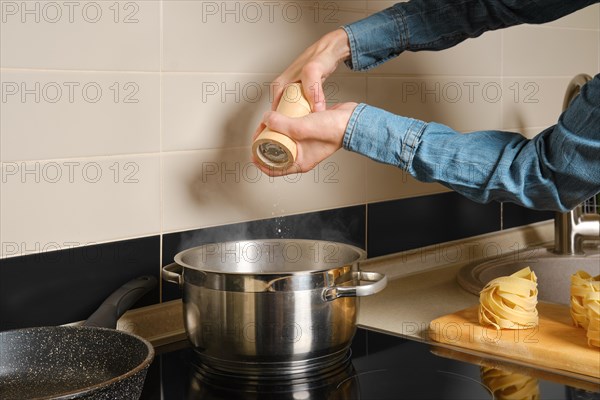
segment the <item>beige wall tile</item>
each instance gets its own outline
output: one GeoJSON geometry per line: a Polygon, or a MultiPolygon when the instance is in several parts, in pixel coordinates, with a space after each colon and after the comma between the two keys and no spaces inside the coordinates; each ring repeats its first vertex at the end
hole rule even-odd
{"type": "Polygon", "coordinates": [[[367,101],[367,74],[362,73],[338,74],[336,73],[329,77],[326,81],[324,85],[325,96],[328,101],[328,107],[338,103],[351,102],[356,102],[358,103],[367,101]]]}
{"type": "Polygon", "coordinates": [[[363,11],[367,10],[367,6],[370,0],[308,0],[303,2],[309,6],[318,5],[323,11],[323,16],[329,15],[334,16],[337,10],[354,10],[363,11]]]}
{"type": "Polygon", "coordinates": [[[376,202],[403,198],[407,198],[450,191],[450,190],[436,183],[426,183],[420,182],[411,177],[409,174],[394,166],[382,164],[368,159],[366,173],[367,177],[366,184],[367,202],[376,202]]]}
{"type": "Polygon", "coordinates": [[[504,31],[503,52],[504,56],[503,60],[504,74],[510,76],[524,75],[529,76],[550,76],[554,75],[571,76],[582,72],[594,75],[597,70],[599,46],[599,40],[598,33],[592,30],[583,30],[527,26],[520,26],[504,31]]]}
{"type": "Polygon", "coordinates": [[[459,76],[472,75],[500,75],[501,69],[501,32],[488,32],[477,38],[467,40],[451,48],[440,51],[434,51],[404,52],[399,56],[371,70],[373,74],[403,74],[426,75],[455,75],[459,76]]]}
{"type": "MultiPolygon", "coordinates": [[[[250,146],[253,134],[264,114],[271,107],[270,84],[276,76],[263,74],[204,74],[168,73],[163,76],[163,151],[202,149],[250,146]]],[[[324,87],[326,97],[333,103],[351,101],[362,102],[366,97],[366,78],[357,74],[351,77],[335,75],[328,79],[324,87]]]]}
{"type": "Polygon", "coordinates": [[[301,7],[302,2],[286,1],[273,3],[233,1],[229,2],[171,1],[163,3],[164,22],[163,27],[163,65],[165,71],[280,73],[306,48],[324,34],[336,29],[341,25],[359,19],[365,15],[360,12],[347,11],[340,8],[330,13],[323,10],[310,7],[301,7]]]}
{"type": "Polygon", "coordinates": [[[397,3],[403,2],[407,2],[405,1],[383,0],[368,0],[367,3],[367,9],[371,12],[376,12],[392,6],[397,3]]]}
{"type": "Polygon", "coordinates": [[[598,29],[600,26],[600,22],[598,19],[598,15],[600,11],[600,5],[594,4],[557,20],[549,22],[544,25],[549,26],[564,27],[586,29],[598,29]]]}
{"type": "Polygon", "coordinates": [[[549,78],[538,77],[524,78],[517,78],[505,77],[503,84],[503,127],[509,129],[530,127],[533,126],[549,126],[555,124],[562,111],[562,105],[565,91],[570,80],[570,77],[549,78]]]}
{"type": "Polygon", "coordinates": [[[163,151],[203,149],[246,146],[250,145],[252,135],[265,111],[270,110],[269,93],[269,83],[275,76],[269,75],[199,74],[179,73],[165,73],[163,77],[163,138],[162,147],[163,151]]]}
{"type": "Polygon", "coordinates": [[[548,126],[540,126],[536,127],[520,127],[508,128],[505,130],[512,132],[516,132],[529,139],[531,139],[538,135],[540,133],[550,127],[548,126]]]}
{"type": "Polygon", "coordinates": [[[0,63],[2,67],[21,68],[158,71],[160,58],[160,4],[159,0],[145,1],[116,1],[85,1],[67,2],[35,1],[3,1],[1,5],[3,21],[0,25],[0,63]]]}
{"type": "Polygon", "coordinates": [[[500,79],[431,77],[423,78],[418,77],[414,78],[368,77],[368,103],[397,114],[430,122],[436,122],[445,124],[458,131],[470,131],[484,129],[497,129],[501,127],[501,106],[502,88],[500,79]]]}
{"type": "Polygon", "coordinates": [[[521,128],[511,129],[511,131],[519,132],[520,133],[524,136],[529,139],[533,138],[547,128],[547,126],[544,126],[540,127],[533,127],[521,128]]]}
{"type": "MultiPolygon", "coordinates": [[[[469,39],[449,49],[438,51],[405,52],[398,57],[372,70],[373,74],[405,74],[428,75],[501,75],[501,33],[497,31],[490,31],[475,39],[469,39]]],[[[370,1],[368,3],[369,14],[395,5],[397,1],[370,1]]]]}
{"type": "Polygon", "coordinates": [[[16,163],[3,161],[2,166],[2,185],[0,211],[1,216],[0,229],[3,256],[10,256],[32,251],[37,252],[52,248],[66,248],[71,243],[84,244],[157,234],[160,230],[159,155],[147,156],[131,156],[58,160],[39,162],[16,163]]]}
{"type": "Polygon", "coordinates": [[[364,203],[365,162],[364,158],[350,152],[340,151],[320,165],[315,171],[300,175],[293,175],[286,178],[270,178],[260,173],[250,161],[250,148],[165,153],[163,157],[163,216],[163,226],[165,231],[172,231],[205,227],[346,206],[364,203]]]}
{"type": "MultiPolygon", "coordinates": [[[[452,48],[436,52],[429,51],[413,52],[405,52],[398,57],[372,70],[374,74],[393,74],[442,75],[499,75],[501,70],[500,36],[500,32],[487,32],[478,38],[467,40],[452,48]]],[[[368,0],[368,7],[369,13],[375,13],[402,1],[368,0]]]]}
{"type": "Polygon", "coordinates": [[[96,72],[40,71],[3,70],[1,75],[2,97],[0,104],[2,118],[0,122],[2,153],[3,161],[27,160],[153,152],[159,151],[159,139],[160,78],[158,73],[118,73],[96,72]]]}

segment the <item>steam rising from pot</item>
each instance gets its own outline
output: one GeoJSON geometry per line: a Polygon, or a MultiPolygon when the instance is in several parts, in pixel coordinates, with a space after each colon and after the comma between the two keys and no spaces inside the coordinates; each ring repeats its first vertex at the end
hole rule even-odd
{"type": "Polygon", "coordinates": [[[350,244],[363,248],[363,241],[352,240],[352,232],[361,232],[360,226],[365,222],[359,218],[350,219],[340,210],[332,210],[319,213],[285,216],[268,219],[240,223],[191,231],[183,232],[177,252],[208,243],[263,239],[302,239],[323,240],[350,244]]]}

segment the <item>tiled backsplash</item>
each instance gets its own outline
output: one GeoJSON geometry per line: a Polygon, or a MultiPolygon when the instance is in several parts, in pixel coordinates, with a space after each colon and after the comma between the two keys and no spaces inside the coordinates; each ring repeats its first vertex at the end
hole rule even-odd
{"type": "MultiPolygon", "coordinates": [[[[212,232],[219,240],[231,237],[232,228],[271,229],[279,220],[294,225],[316,215],[323,219],[291,230],[296,236],[336,238],[321,233],[323,229],[367,247],[372,256],[518,225],[550,217],[509,205],[476,205],[441,186],[416,182],[399,170],[342,150],[307,175],[274,179],[261,175],[250,162],[250,137],[270,102],[268,84],[305,48],[324,33],[393,4],[389,1],[179,1],[175,0],[50,2],[34,1],[0,1],[0,29],[0,162],[3,168],[0,183],[0,328],[63,322],[83,317],[120,282],[143,272],[158,275],[161,264],[170,260],[184,231],[212,232]],[[110,248],[131,248],[132,262],[105,257],[110,248]],[[100,257],[90,261],[84,252],[102,248],[100,257]],[[340,219],[346,222],[332,228],[329,224],[340,219]]],[[[596,74],[600,67],[600,7],[596,5],[544,26],[524,26],[488,33],[442,52],[407,53],[367,73],[353,73],[343,66],[328,80],[326,91],[330,103],[349,101],[365,102],[401,114],[443,123],[462,131],[482,129],[511,129],[530,136],[556,121],[567,81],[576,73],[596,74]]],[[[158,292],[146,301],[159,301],[158,292]]],[[[165,289],[162,298],[172,298],[165,289]]]]}

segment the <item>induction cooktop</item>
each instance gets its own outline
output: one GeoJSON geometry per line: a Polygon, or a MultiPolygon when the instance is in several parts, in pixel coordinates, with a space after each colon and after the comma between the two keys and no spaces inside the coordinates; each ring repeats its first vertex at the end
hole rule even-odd
{"type": "Polygon", "coordinates": [[[275,399],[279,400],[340,399],[387,400],[412,399],[458,399],[462,400],[505,399],[578,400],[591,399],[600,400],[600,387],[594,384],[579,387],[568,384],[561,380],[536,377],[520,371],[463,361],[439,351],[427,344],[380,333],[359,329],[353,341],[351,350],[346,361],[335,367],[309,375],[284,376],[253,379],[230,375],[220,375],[198,362],[194,352],[185,341],[159,351],[149,370],[141,399],[179,400],[184,399],[275,399]]]}

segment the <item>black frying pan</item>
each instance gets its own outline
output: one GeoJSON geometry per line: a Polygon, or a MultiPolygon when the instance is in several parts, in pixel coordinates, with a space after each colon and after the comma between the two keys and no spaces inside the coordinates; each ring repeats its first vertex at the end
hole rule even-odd
{"type": "Polygon", "coordinates": [[[49,398],[56,399],[138,399],[141,393],[147,370],[154,357],[154,350],[149,342],[133,334],[115,330],[118,318],[140,298],[157,284],[157,279],[149,275],[130,281],[112,294],[82,326],[37,327],[0,332],[0,400],[49,398]]]}

